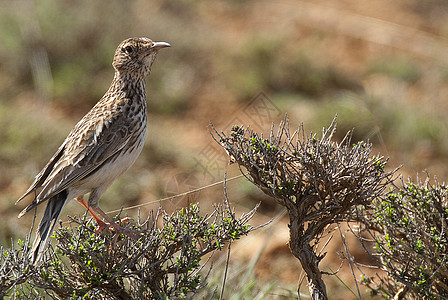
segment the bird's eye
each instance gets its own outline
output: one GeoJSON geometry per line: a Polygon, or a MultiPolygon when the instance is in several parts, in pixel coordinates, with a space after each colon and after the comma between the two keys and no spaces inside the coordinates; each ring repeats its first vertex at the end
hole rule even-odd
{"type": "Polygon", "coordinates": [[[133,48],[130,46],[126,46],[123,50],[127,52],[129,54],[133,52],[133,48]]]}

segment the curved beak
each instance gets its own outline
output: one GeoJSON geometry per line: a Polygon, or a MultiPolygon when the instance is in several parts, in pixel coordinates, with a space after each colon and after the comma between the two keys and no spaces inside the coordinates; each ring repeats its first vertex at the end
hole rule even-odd
{"type": "Polygon", "coordinates": [[[162,49],[160,48],[170,47],[172,46],[168,43],[164,42],[154,42],[151,46],[150,48],[152,51],[162,49]]]}

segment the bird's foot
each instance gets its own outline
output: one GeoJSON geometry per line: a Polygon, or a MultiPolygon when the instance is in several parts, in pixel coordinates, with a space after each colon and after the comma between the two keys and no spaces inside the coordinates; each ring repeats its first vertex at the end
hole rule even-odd
{"type": "Polygon", "coordinates": [[[111,232],[115,231],[114,227],[108,223],[106,223],[101,220],[100,221],[96,220],[98,225],[97,229],[95,230],[95,234],[99,234],[104,230],[106,229],[110,231],[111,232]]]}
{"type": "Polygon", "coordinates": [[[109,253],[114,248],[116,244],[118,239],[120,235],[125,235],[130,238],[137,239],[144,233],[144,230],[139,230],[121,226],[121,224],[130,222],[130,219],[126,217],[126,218],[120,220],[115,222],[111,225],[105,223],[106,227],[102,228],[98,228],[99,232],[107,228],[109,231],[114,232],[109,248],[109,253]]]}
{"type": "Polygon", "coordinates": [[[98,227],[96,231],[94,232],[99,235],[102,231],[106,229],[111,232],[115,232],[114,240],[116,240],[119,235],[123,234],[128,236],[129,237],[133,238],[137,238],[145,231],[141,230],[133,229],[127,227],[123,227],[122,224],[125,223],[130,223],[130,218],[126,217],[122,219],[112,223],[106,223],[102,221],[98,222],[98,227]]]}
{"type": "Polygon", "coordinates": [[[139,234],[144,231],[135,230],[128,228],[123,227],[119,224],[130,223],[130,218],[126,217],[120,220],[114,222],[113,220],[98,207],[94,208],[90,207],[88,203],[86,203],[82,196],[77,198],[77,199],[81,205],[85,207],[95,220],[99,227],[95,230],[95,234],[99,234],[106,229],[111,232],[115,232],[119,235],[120,234],[125,234],[132,237],[138,237],[139,234]],[[101,215],[102,215],[107,222],[105,222],[96,214],[95,210],[101,215]]]}

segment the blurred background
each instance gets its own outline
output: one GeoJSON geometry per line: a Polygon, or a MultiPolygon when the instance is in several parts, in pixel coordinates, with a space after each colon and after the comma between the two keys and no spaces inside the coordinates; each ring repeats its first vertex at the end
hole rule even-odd
{"type": "MultiPolygon", "coordinates": [[[[441,182],[447,179],[448,143],[448,2],[443,0],[388,0],[365,1],[347,0],[213,1],[143,1],[0,0],[0,244],[9,247],[12,239],[24,238],[29,231],[33,217],[32,213],[19,220],[17,215],[29,199],[15,207],[14,202],[24,192],[76,123],[105,93],[113,77],[112,58],[117,45],[128,37],[141,36],[170,43],[173,47],[160,51],[148,80],[149,128],[145,148],[134,166],[112,185],[99,203],[106,212],[146,203],[139,211],[143,217],[160,205],[171,212],[192,202],[199,202],[204,213],[212,210],[212,203],[221,203],[224,196],[222,182],[226,171],[228,196],[238,215],[249,210],[260,202],[261,206],[251,224],[258,225],[275,218],[270,224],[232,246],[229,281],[245,272],[243,279],[227,285],[227,297],[238,295],[243,287],[247,289],[246,300],[265,288],[267,299],[294,299],[301,273],[300,265],[290,254],[288,246],[288,219],[282,207],[264,195],[243,178],[231,179],[239,174],[237,166],[227,164],[227,157],[209,134],[209,121],[219,130],[227,131],[234,125],[249,125],[258,132],[269,133],[272,121],[277,125],[287,113],[292,130],[303,123],[306,132],[320,132],[337,115],[337,139],[342,139],[347,130],[354,128],[353,140],[371,140],[375,152],[390,158],[390,169],[402,165],[401,172],[405,178],[425,177],[424,169],[441,182]],[[164,198],[203,187],[199,192],[168,200],[164,198]]],[[[348,265],[337,253],[344,249],[336,236],[326,249],[328,253],[321,268],[330,273],[343,265],[338,276],[325,277],[330,299],[355,299],[356,287],[348,265]]],[[[66,222],[68,214],[84,214],[83,208],[74,201],[67,205],[61,219],[66,222]]],[[[215,258],[216,284],[220,284],[224,260],[218,254],[215,258]]],[[[369,263],[359,247],[354,246],[351,253],[359,260],[369,263]]],[[[122,213],[137,217],[138,209],[129,209],[122,213]]],[[[366,296],[366,289],[360,286],[361,294],[366,296]]],[[[300,289],[307,294],[304,282],[300,289]]]]}

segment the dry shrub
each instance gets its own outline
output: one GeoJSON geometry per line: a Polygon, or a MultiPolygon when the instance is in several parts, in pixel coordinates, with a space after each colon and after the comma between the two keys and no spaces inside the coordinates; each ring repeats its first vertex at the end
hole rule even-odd
{"type": "Polygon", "coordinates": [[[232,162],[237,162],[240,167],[244,167],[247,178],[268,195],[287,208],[290,219],[290,247],[292,252],[300,261],[307,275],[310,292],[314,299],[327,299],[326,290],[319,264],[325,254],[318,253],[317,246],[328,227],[333,224],[358,220],[358,215],[372,208],[372,202],[383,195],[385,189],[391,182],[394,171],[388,172],[384,170],[387,162],[382,156],[371,156],[371,144],[367,142],[351,143],[351,132],[339,143],[332,141],[335,130],[335,122],[322,132],[322,136],[318,137],[314,134],[306,136],[302,127],[291,134],[287,119],[279,125],[276,133],[271,129],[270,136],[265,138],[247,128],[234,126],[229,134],[215,132],[216,139],[226,150],[232,162]]]}

